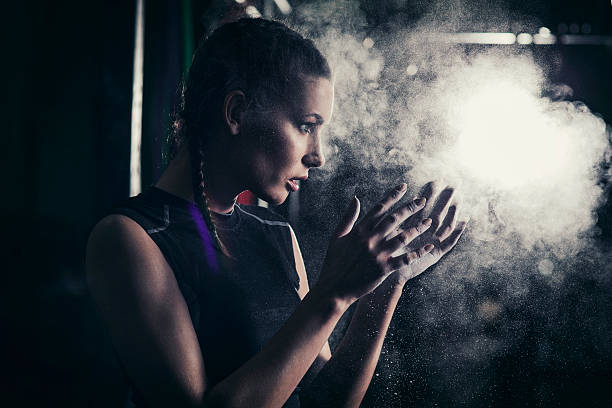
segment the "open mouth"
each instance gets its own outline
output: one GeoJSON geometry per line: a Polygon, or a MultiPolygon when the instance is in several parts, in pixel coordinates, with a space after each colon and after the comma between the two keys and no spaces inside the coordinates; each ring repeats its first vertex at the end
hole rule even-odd
{"type": "Polygon", "coordinates": [[[289,179],[288,182],[289,187],[291,191],[296,192],[299,190],[299,183],[297,179],[289,179]]]}

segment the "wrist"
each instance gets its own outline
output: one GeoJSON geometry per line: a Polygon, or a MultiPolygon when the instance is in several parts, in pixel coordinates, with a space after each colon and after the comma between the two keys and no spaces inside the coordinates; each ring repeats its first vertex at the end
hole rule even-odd
{"type": "Polygon", "coordinates": [[[317,284],[310,290],[304,300],[305,301],[311,302],[323,310],[327,311],[332,314],[338,314],[342,315],[356,299],[349,299],[339,296],[333,294],[328,290],[320,285],[317,284]]]}
{"type": "Polygon", "coordinates": [[[407,282],[407,281],[402,275],[399,271],[397,271],[390,274],[385,281],[380,285],[382,286],[384,285],[387,289],[392,290],[397,290],[401,291],[407,282]]]}
{"type": "Polygon", "coordinates": [[[376,295],[385,297],[392,296],[401,296],[404,287],[407,281],[402,278],[398,272],[393,272],[369,295],[373,296],[377,296],[376,295]]]}

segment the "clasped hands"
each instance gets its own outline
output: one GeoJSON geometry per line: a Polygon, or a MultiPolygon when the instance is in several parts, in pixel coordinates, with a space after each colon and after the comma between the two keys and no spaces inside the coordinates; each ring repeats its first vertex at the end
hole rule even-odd
{"type": "Polygon", "coordinates": [[[394,283],[402,285],[436,263],[455,246],[466,227],[466,222],[457,222],[457,207],[452,201],[454,190],[448,186],[438,193],[436,183],[430,182],[423,187],[419,196],[405,204],[393,208],[405,194],[407,189],[406,184],[401,184],[386,194],[383,200],[371,209],[360,222],[356,223],[360,210],[360,201],[355,197],[351,203],[331,240],[319,281],[319,285],[326,285],[334,295],[351,302],[372,291],[386,279],[392,279],[394,283]]]}

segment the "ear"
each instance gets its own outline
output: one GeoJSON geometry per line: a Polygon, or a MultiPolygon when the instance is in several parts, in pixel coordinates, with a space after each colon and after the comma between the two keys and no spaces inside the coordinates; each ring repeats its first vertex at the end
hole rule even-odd
{"type": "Polygon", "coordinates": [[[223,117],[226,125],[232,135],[238,135],[240,131],[240,127],[243,115],[246,109],[246,98],[244,93],[240,90],[232,90],[226,95],[223,106],[223,117]]]}

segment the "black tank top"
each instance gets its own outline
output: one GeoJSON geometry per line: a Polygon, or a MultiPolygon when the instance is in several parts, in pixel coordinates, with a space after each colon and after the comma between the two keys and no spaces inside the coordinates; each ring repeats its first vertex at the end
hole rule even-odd
{"type": "MultiPolygon", "coordinates": [[[[201,215],[193,203],[152,186],[138,196],[132,197],[113,209],[110,213],[125,215],[139,224],[156,243],[173,271],[181,291],[186,301],[202,352],[207,376],[212,386],[224,379],[259,351],[270,338],[278,331],[300,302],[298,294],[299,280],[295,266],[289,224],[271,211],[261,207],[236,205],[231,214],[214,214],[215,223],[221,240],[231,256],[226,258],[213,244],[201,215]]],[[[283,407],[299,407],[298,387],[283,407]]],[[[134,403],[139,407],[147,405],[134,389],[134,403]]]]}

